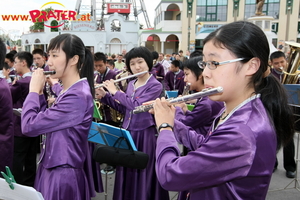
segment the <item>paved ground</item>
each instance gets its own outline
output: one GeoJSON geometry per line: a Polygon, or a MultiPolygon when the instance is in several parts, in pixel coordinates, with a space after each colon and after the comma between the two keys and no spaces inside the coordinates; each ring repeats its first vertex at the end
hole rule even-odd
{"type": "MultiPolygon", "coordinates": [[[[300,168],[298,164],[298,179],[291,179],[286,177],[285,175],[285,171],[283,167],[283,155],[282,151],[283,150],[279,151],[277,156],[279,164],[278,165],[278,169],[274,172],[272,177],[271,182],[267,196],[266,200],[300,200],[300,168]]],[[[94,200],[112,200],[113,189],[114,179],[114,174],[110,174],[112,175],[107,175],[107,195],[104,194],[106,193],[98,193],[96,197],[91,199],[94,200]]],[[[177,198],[177,192],[170,192],[170,200],[176,200],[177,198]]],[[[104,187],[105,187],[106,175],[102,175],[104,187]]],[[[295,146],[297,146],[297,139],[295,136],[295,146]]],[[[300,145],[299,147],[299,152],[300,150],[300,145]]]]}

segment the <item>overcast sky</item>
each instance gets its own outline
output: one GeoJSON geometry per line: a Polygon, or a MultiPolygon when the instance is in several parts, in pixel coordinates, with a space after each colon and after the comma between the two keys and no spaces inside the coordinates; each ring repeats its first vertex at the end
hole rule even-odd
{"type": "MultiPolygon", "coordinates": [[[[48,2],[55,2],[51,0],[0,0],[0,15],[23,15],[28,15],[30,10],[34,10],[35,9],[40,10],[42,5],[48,2]]],[[[32,24],[32,22],[15,22],[17,21],[4,22],[0,16],[0,27],[11,34],[20,35],[24,32],[28,32],[29,28],[32,24]]],[[[161,0],[144,0],[147,11],[148,16],[151,24],[153,27],[154,15],[154,10],[160,1],[161,0]]],[[[68,0],[56,0],[54,1],[64,5],[66,9],[71,10],[75,10],[76,0],[72,1],[68,0]]],[[[50,4],[42,9],[52,6],[52,8],[62,9],[63,7],[54,4],[50,4]]],[[[138,16],[141,21],[143,20],[143,15],[142,13],[138,16]]],[[[83,4],[86,2],[91,2],[88,0],[83,0],[83,4]]],[[[137,4],[139,5],[140,0],[136,0],[137,4]]],[[[101,2],[101,0],[96,0],[97,2],[101,2]]],[[[112,2],[120,2],[118,0],[112,2]]],[[[146,29],[146,25],[144,22],[144,26],[146,29]]],[[[110,2],[109,0],[106,0],[106,2],[110,2]]],[[[1,35],[1,30],[0,33],[1,35]]]]}

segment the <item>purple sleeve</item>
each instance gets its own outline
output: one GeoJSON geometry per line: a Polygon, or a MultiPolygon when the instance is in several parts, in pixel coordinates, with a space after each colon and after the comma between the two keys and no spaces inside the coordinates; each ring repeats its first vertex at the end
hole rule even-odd
{"type": "Polygon", "coordinates": [[[51,132],[67,128],[82,123],[84,115],[83,117],[82,113],[86,112],[84,110],[87,106],[83,104],[87,104],[86,100],[80,97],[81,95],[80,93],[76,94],[70,93],[63,96],[58,103],[49,108],[44,111],[41,111],[40,96],[36,93],[29,93],[24,103],[22,111],[22,121],[21,125],[22,129],[22,133],[27,136],[33,137],[49,132],[51,132]],[[82,105],[75,108],[74,110],[74,105],[82,105]]]}
{"type": "MultiPolygon", "coordinates": [[[[176,191],[199,189],[225,183],[233,179],[243,177],[247,175],[253,161],[256,149],[255,142],[255,138],[250,128],[246,126],[234,128],[226,126],[221,130],[217,130],[210,135],[203,141],[198,140],[199,146],[196,150],[189,152],[186,156],[180,157],[176,139],[174,135],[171,131],[165,130],[161,131],[157,140],[156,159],[156,172],[160,183],[165,190],[176,191]]],[[[193,137],[196,141],[202,135],[198,134],[195,138],[195,133],[192,131],[184,134],[191,141],[193,137]]]]}
{"type": "MultiPolygon", "coordinates": [[[[111,107],[121,113],[124,114],[126,110],[126,107],[121,104],[115,100],[114,96],[113,96],[109,93],[107,92],[105,96],[101,99],[101,103],[103,103],[110,106],[111,107]]],[[[117,90],[117,94],[118,92],[122,93],[124,92],[118,91],[117,90]]]]}
{"type": "Polygon", "coordinates": [[[201,102],[197,103],[192,112],[188,110],[184,115],[182,110],[178,107],[176,107],[176,119],[184,124],[188,126],[195,127],[200,127],[205,125],[211,120],[212,116],[212,109],[210,105],[205,102],[201,102]]]}

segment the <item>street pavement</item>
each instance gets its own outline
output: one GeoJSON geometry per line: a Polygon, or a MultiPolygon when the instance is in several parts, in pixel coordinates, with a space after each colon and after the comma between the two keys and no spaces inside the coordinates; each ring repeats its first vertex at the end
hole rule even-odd
{"type": "MultiPolygon", "coordinates": [[[[283,154],[282,149],[277,153],[278,163],[279,161],[277,170],[273,173],[266,200],[300,200],[300,168],[298,164],[298,169],[299,173],[297,174],[298,179],[293,179],[285,177],[285,171],[283,167],[283,154]]],[[[107,193],[97,193],[96,197],[92,198],[92,200],[112,200],[115,173],[107,175],[102,174],[103,185],[105,191],[106,183],[107,179],[107,193]]],[[[170,192],[170,200],[177,200],[178,192],[170,192]]],[[[296,150],[297,150],[297,143],[299,147],[298,151],[300,153],[300,147],[297,141],[298,134],[295,134],[295,146],[296,150]]],[[[101,168],[105,167],[101,164],[101,168]]],[[[297,153],[296,151],[296,157],[297,153]]]]}

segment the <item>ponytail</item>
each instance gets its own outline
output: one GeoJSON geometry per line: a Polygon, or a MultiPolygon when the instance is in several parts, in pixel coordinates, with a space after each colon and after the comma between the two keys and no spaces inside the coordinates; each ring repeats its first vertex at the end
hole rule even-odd
{"type": "Polygon", "coordinates": [[[85,49],[85,57],[84,61],[80,70],[80,78],[86,77],[90,87],[91,93],[93,97],[95,96],[94,93],[95,93],[94,88],[94,77],[93,79],[94,73],[94,63],[93,56],[91,52],[91,51],[86,48],[85,49]]]}
{"type": "Polygon", "coordinates": [[[293,139],[294,131],[294,124],[293,113],[291,108],[288,104],[288,99],[287,92],[281,83],[277,80],[278,79],[271,74],[262,79],[261,84],[255,85],[255,92],[261,94],[261,99],[268,113],[274,124],[277,136],[277,146],[278,150],[283,144],[284,146],[293,139]]]}

